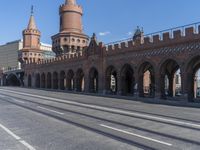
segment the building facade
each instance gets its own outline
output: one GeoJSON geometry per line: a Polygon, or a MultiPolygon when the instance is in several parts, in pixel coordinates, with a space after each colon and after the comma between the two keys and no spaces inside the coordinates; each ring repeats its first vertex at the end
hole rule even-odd
{"type": "Polygon", "coordinates": [[[25,73],[25,86],[29,87],[49,89],[57,89],[71,91],[104,94],[104,95],[109,94],[136,97],[146,97],[166,99],[171,98],[181,98],[182,100],[195,101],[197,97],[196,94],[196,88],[195,75],[200,67],[200,28],[199,24],[196,24],[182,28],[171,29],[168,31],[156,33],[148,35],[144,35],[142,30],[138,30],[132,38],[125,41],[118,42],[105,45],[101,42],[97,41],[95,34],[91,37],[89,43],[86,35],[82,31],[81,25],[82,8],[76,4],[76,0],[66,0],[65,4],[61,5],[60,10],[61,21],[60,26],[61,26],[60,31],[57,35],[52,37],[53,43],[53,51],[57,54],[57,58],[51,59],[41,60],[37,62],[28,62],[24,65],[25,73]],[[176,96],[176,87],[180,79],[180,95],[176,96]],[[72,45],[76,47],[80,46],[82,50],[71,51],[72,45]],[[85,40],[87,44],[82,46],[77,43],[78,39],[81,41],[85,40]],[[179,76],[181,78],[177,80],[176,72],[180,70],[179,76]],[[63,52],[65,46],[68,46],[66,52],[63,52]]]}
{"type": "MultiPolygon", "coordinates": [[[[15,41],[9,42],[3,45],[0,45],[0,54],[1,52],[0,59],[0,70],[5,71],[13,70],[17,69],[21,69],[21,64],[18,59],[18,54],[19,56],[20,51],[23,47],[23,40],[17,40],[15,41]]],[[[55,53],[52,52],[52,46],[48,44],[41,43],[39,48],[43,50],[43,54],[45,58],[53,58],[55,57],[55,53]]]]}

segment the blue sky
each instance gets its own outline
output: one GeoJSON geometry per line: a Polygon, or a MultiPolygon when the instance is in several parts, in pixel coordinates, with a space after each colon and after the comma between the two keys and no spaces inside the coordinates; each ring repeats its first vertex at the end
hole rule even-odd
{"type": "MultiPolygon", "coordinates": [[[[85,33],[91,36],[94,31],[97,35],[98,39],[106,43],[130,37],[128,33],[133,31],[138,25],[144,28],[145,33],[149,33],[173,27],[192,23],[200,21],[200,10],[199,8],[200,4],[200,0],[130,0],[77,0],[79,4],[83,6],[84,12],[83,20],[85,33]]],[[[58,32],[59,22],[58,9],[60,4],[64,3],[64,0],[0,0],[0,11],[1,9],[0,18],[1,21],[0,26],[0,44],[3,44],[7,42],[22,38],[22,31],[27,25],[30,14],[31,5],[34,5],[35,9],[35,16],[38,27],[42,33],[42,42],[51,43],[51,39],[50,37],[58,32]]]]}

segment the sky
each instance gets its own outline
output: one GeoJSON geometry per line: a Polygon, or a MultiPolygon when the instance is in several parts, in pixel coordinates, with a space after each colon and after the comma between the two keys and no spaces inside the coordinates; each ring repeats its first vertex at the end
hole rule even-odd
{"type": "MultiPolygon", "coordinates": [[[[192,23],[200,21],[200,10],[199,8],[200,4],[200,0],[77,0],[77,3],[83,6],[84,12],[83,20],[84,30],[85,33],[90,36],[94,33],[96,33],[98,40],[107,43],[131,37],[131,33],[135,30],[137,26],[143,27],[145,34],[154,32],[174,27],[192,23]]],[[[51,36],[59,32],[59,27],[59,12],[58,14],[59,5],[63,4],[65,0],[0,0],[0,11],[1,9],[0,18],[1,21],[0,26],[0,44],[2,44],[22,38],[22,30],[26,28],[29,20],[30,14],[31,5],[34,5],[34,14],[36,21],[38,27],[42,34],[41,42],[51,44],[51,36]]]]}

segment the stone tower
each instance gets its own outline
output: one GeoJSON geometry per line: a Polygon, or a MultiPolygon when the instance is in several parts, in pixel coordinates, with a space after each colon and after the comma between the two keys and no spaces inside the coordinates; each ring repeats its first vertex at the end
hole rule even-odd
{"type": "Polygon", "coordinates": [[[40,40],[41,34],[39,30],[37,28],[33,13],[33,8],[32,6],[31,14],[27,28],[23,31],[23,48],[19,53],[19,60],[21,63],[28,62],[34,62],[36,63],[42,59],[42,51],[40,49],[40,40]]]}
{"type": "Polygon", "coordinates": [[[52,40],[53,50],[56,54],[58,56],[62,55],[66,53],[72,53],[81,52],[84,47],[88,45],[88,43],[89,37],[83,33],[82,17],[83,13],[82,7],[76,4],[76,0],[66,0],[65,3],[66,4],[61,5],[59,10],[60,18],[60,32],[52,37],[52,40]]]}

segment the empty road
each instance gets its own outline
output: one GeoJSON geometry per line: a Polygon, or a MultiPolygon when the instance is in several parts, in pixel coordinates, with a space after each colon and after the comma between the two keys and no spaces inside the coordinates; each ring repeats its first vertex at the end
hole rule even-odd
{"type": "Polygon", "coordinates": [[[200,150],[200,108],[183,107],[158,104],[154,104],[136,101],[132,101],[123,99],[109,98],[85,95],[72,94],[68,93],[11,87],[0,87],[0,150],[138,150],[142,149],[175,150],[200,150]]]}

